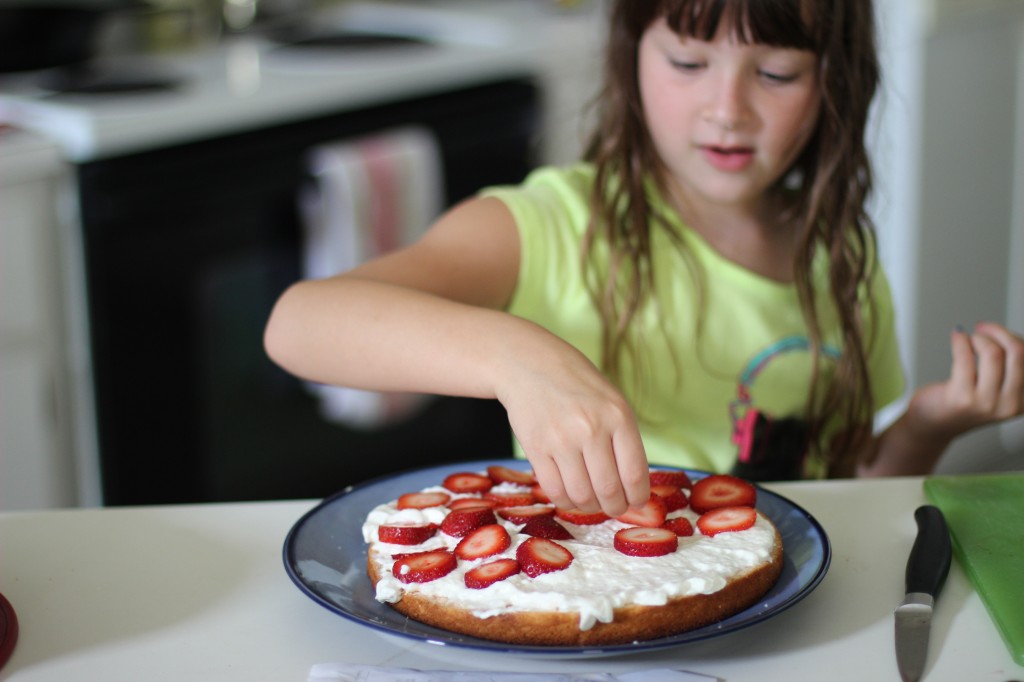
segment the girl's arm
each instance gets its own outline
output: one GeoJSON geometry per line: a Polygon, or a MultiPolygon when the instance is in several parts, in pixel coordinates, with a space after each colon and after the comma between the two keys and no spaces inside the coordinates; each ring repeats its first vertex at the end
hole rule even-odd
{"type": "Polygon", "coordinates": [[[954,438],[974,428],[1012,418],[1024,414],[1024,340],[997,323],[984,322],[977,325],[973,334],[957,330],[952,333],[952,371],[947,381],[926,386],[915,392],[905,413],[875,440],[875,459],[858,467],[858,476],[906,475],[925,475],[931,472],[945,450],[954,438]]]}
{"type": "Polygon", "coordinates": [[[511,426],[524,448],[541,485],[557,505],[617,515],[648,500],[648,469],[636,422],[626,401],[582,353],[541,327],[503,311],[515,290],[519,264],[518,230],[509,211],[497,198],[473,199],[448,212],[418,243],[332,278],[298,282],[280,296],[264,333],[268,355],[289,372],[312,381],[372,390],[418,392],[498,399],[508,411],[511,426]]]}

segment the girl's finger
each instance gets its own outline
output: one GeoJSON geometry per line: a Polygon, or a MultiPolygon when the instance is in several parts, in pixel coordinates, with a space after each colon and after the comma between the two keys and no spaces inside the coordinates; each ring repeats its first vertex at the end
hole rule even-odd
{"type": "Polygon", "coordinates": [[[591,485],[601,510],[610,516],[618,516],[625,512],[628,507],[626,495],[621,481],[617,464],[610,440],[594,443],[584,454],[584,458],[591,485]]]}
{"type": "Polygon", "coordinates": [[[962,394],[972,393],[975,389],[977,374],[977,362],[970,336],[964,331],[958,328],[953,331],[951,337],[951,345],[952,363],[950,381],[950,386],[955,393],[962,394]]]}
{"type": "Polygon", "coordinates": [[[997,409],[1002,392],[1005,366],[1005,353],[1002,346],[990,336],[982,333],[975,333],[970,339],[977,358],[975,404],[985,415],[996,416],[997,409]]]}
{"type": "Polygon", "coordinates": [[[554,505],[558,507],[568,508],[572,506],[563,484],[559,468],[551,457],[531,453],[527,453],[538,483],[554,505]]]}
{"type": "Polygon", "coordinates": [[[558,457],[556,463],[569,503],[561,506],[569,508],[576,508],[589,513],[598,511],[600,507],[591,482],[584,456],[578,451],[571,454],[563,454],[558,457]]]}
{"type": "Polygon", "coordinates": [[[631,507],[640,507],[648,501],[650,493],[650,479],[649,466],[644,447],[638,431],[634,429],[621,429],[614,434],[612,443],[617,467],[624,491],[627,504],[631,507]]]}
{"type": "Polygon", "coordinates": [[[978,322],[975,327],[976,332],[990,337],[1002,346],[1008,349],[1016,345],[1024,345],[1024,339],[1015,334],[1004,326],[993,322],[978,322]]]}
{"type": "Polygon", "coordinates": [[[1002,347],[1004,355],[1004,371],[1001,392],[1001,404],[1007,416],[1015,416],[1024,411],[1024,340],[1001,325],[993,323],[979,323],[976,328],[978,332],[990,338],[1002,347]]]}
{"type": "Polygon", "coordinates": [[[1024,358],[1015,358],[1013,362],[1007,361],[1004,378],[1002,398],[1002,402],[1007,413],[1006,417],[1012,417],[1024,414],[1024,358]]]}

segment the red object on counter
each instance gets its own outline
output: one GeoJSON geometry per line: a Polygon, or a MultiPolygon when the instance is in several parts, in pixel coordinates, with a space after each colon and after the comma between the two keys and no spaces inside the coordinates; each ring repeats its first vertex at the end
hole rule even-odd
{"type": "Polygon", "coordinates": [[[4,666],[14,650],[18,635],[18,621],[13,608],[7,599],[0,593],[0,669],[4,666]]]}

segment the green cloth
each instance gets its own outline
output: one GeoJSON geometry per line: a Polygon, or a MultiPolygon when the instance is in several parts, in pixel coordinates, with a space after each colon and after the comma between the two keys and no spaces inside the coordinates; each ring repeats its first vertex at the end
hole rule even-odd
{"type": "MultiPolygon", "coordinates": [[[[650,463],[726,472],[736,462],[737,448],[732,436],[736,422],[752,407],[778,418],[803,414],[809,390],[811,367],[807,333],[795,286],[767,279],[721,257],[695,232],[677,222],[673,225],[696,258],[704,280],[704,331],[698,340],[696,330],[698,315],[697,286],[682,254],[664,228],[654,228],[652,239],[655,298],[638,316],[644,352],[638,368],[624,363],[622,389],[640,417],[643,441],[650,463]]],[[[560,168],[543,168],[533,172],[522,185],[484,190],[505,203],[517,223],[521,245],[519,281],[509,308],[510,313],[534,321],[570,343],[599,365],[600,358],[600,320],[586,289],[580,259],[581,241],[586,230],[594,171],[588,163],[560,168]]],[[[879,269],[870,291],[879,310],[880,333],[869,357],[876,406],[882,407],[902,395],[903,375],[894,331],[892,301],[886,279],[879,269]]],[[[821,309],[825,341],[829,346],[839,347],[835,310],[827,303],[821,309]]],[[[818,259],[816,290],[827,291],[827,262],[818,259]]],[[[826,374],[833,363],[825,361],[826,374]]]]}

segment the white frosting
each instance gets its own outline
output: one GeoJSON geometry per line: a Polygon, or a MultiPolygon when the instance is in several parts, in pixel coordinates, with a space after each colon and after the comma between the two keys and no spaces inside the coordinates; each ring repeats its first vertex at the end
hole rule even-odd
{"type": "MultiPolygon", "coordinates": [[[[440,523],[449,511],[441,506],[422,510],[398,510],[393,501],[372,509],[363,526],[364,540],[372,545],[371,555],[380,578],[375,590],[378,602],[397,602],[405,592],[415,592],[435,598],[442,598],[482,619],[511,611],[542,611],[579,612],[580,630],[588,630],[597,622],[612,622],[614,609],[630,604],[663,605],[673,598],[718,592],[730,580],[759,566],[770,558],[775,542],[775,529],[760,513],[755,526],[745,531],[721,533],[712,537],[702,536],[696,526],[697,515],[687,508],[668,515],[688,517],[695,528],[693,537],[680,537],[678,551],[659,557],[628,557],[613,548],[613,534],[628,525],[612,519],[596,526],[582,526],[559,520],[573,535],[575,540],[556,540],[573,554],[574,560],[567,569],[530,578],[524,572],[481,589],[466,589],[463,576],[472,567],[502,557],[516,558],[516,547],[528,537],[517,532],[522,527],[495,516],[512,536],[512,547],[499,555],[473,561],[459,560],[457,568],[442,578],[424,583],[403,583],[392,576],[392,554],[422,551],[444,547],[452,550],[460,540],[439,532],[419,546],[383,543],[378,540],[378,525],[400,523],[440,523]]],[[[495,486],[494,492],[520,491],[526,489],[508,483],[495,486]]]]}

